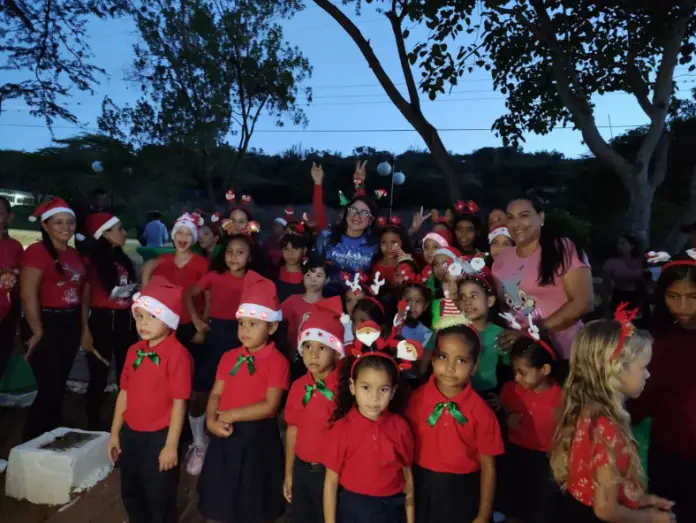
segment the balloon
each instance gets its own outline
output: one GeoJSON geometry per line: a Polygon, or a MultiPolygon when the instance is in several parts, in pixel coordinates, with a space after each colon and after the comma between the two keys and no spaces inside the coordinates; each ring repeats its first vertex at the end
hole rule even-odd
{"type": "Polygon", "coordinates": [[[402,185],[405,181],[406,177],[404,173],[400,172],[396,172],[393,176],[393,183],[396,185],[402,185]]]}
{"type": "Polygon", "coordinates": [[[99,173],[103,172],[104,168],[102,163],[100,161],[96,160],[91,164],[92,169],[95,173],[99,173]]]}
{"type": "Polygon", "coordinates": [[[387,176],[391,174],[392,170],[392,165],[387,162],[383,162],[379,164],[378,163],[377,170],[378,174],[382,176],[387,176]]]}

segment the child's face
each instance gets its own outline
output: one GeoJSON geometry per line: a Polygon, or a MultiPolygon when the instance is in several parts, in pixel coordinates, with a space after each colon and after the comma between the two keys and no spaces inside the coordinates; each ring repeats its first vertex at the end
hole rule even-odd
{"type": "Polygon", "coordinates": [[[174,245],[177,251],[184,252],[189,250],[193,247],[194,243],[194,239],[193,232],[187,227],[180,227],[174,235],[174,245]]]}
{"type": "Polygon", "coordinates": [[[315,268],[308,271],[304,274],[303,282],[306,290],[312,292],[317,292],[322,290],[326,284],[327,278],[326,272],[324,268],[315,268]]]}
{"type": "Polygon", "coordinates": [[[209,226],[204,226],[199,229],[199,244],[201,249],[206,250],[213,248],[217,243],[218,237],[214,235],[209,226]]]}
{"type": "Polygon", "coordinates": [[[689,280],[681,280],[671,285],[666,291],[664,296],[665,304],[669,311],[677,321],[681,325],[686,328],[692,328],[696,327],[696,286],[689,280]]]}
{"type": "Polygon", "coordinates": [[[433,273],[438,280],[442,282],[444,280],[449,264],[450,257],[446,255],[442,254],[438,254],[433,257],[432,264],[433,273]]]}
{"type": "Polygon", "coordinates": [[[551,371],[551,367],[547,364],[543,365],[541,369],[536,368],[530,365],[528,360],[523,357],[513,358],[512,363],[514,374],[514,378],[517,383],[525,389],[530,390],[536,390],[544,383],[551,371]]]}
{"type": "Polygon", "coordinates": [[[238,323],[238,336],[241,343],[251,352],[262,348],[267,344],[270,337],[277,329],[278,324],[275,322],[268,322],[254,318],[244,317],[240,317],[238,323]]]}
{"type": "Polygon", "coordinates": [[[428,304],[422,291],[416,288],[409,288],[403,293],[403,298],[409,306],[409,316],[415,320],[418,320],[423,314],[427,308],[428,304]]]}
{"type": "Polygon", "coordinates": [[[358,301],[359,301],[365,296],[363,292],[356,293],[352,290],[348,290],[346,294],[345,300],[346,308],[346,313],[352,317],[353,310],[358,301]]]}
{"type": "Polygon", "coordinates": [[[139,307],[134,309],[133,314],[136,324],[136,329],[139,335],[143,340],[150,341],[158,341],[169,335],[170,331],[169,326],[149,312],[139,307]]]}
{"type": "Polygon", "coordinates": [[[460,247],[465,251],[472,250],[477,232],[472,222],[462,219],[456,224],[455,234],[460,247]]]}
{"type": "Polygon", "coordinates": [[[284,226],[280,223],[276,221],[274,221],[272,225],[272,233],[274,237],[280,239],[286,231],[286,227],[284,226]]]}
{"type": "Polygon", "coordinates": [[[475,372],[477,367],[477,363],[472,356],[470,347],[462,336],[457,334],[450,334],[438,337],[438,343],[432,363],[433,368],[433,372],[440,387],[451,391],[464,388],[469,382],[470,378],[475,372]]]}
{"type": "Polygon", "coordinates": [[[628,398],[634,399],[639,397],[644,389],[646,381],[650,375],[647,369],[651,359],[651,350],[647,350],[628,365],[629,366],[621,371],[619,375],[619,380],[621,384],[621,392],[628,398]]]}
{"type": "Polygon", "coordinates": [[[493,238],[490,244],[490,254],[494,261],[497,257],[497,255],[507,248],[512,247],[513,243],[511,239],[504,235],[500,234],[493,238]]]}
{"type": "Polygon", "coordinates": [[[507,216],[505,211],[501,209],[495,209],[490,212],[488,220],[489,228],[490,231],[498,227],[505,226],[507,220],[507,216]]]}
{"type": "Polygon", "coordinates": [[[290,242],[282,249],[282,255],[286,265],[294,266],[298,266],[301,264],[302,260],[306,253],[306,248],[295,247],[290,242]]]}
{"type": "Polygon", "coordinates": [[[249,220],[247,215],[243,210],[235,209],[230,214],[230,220],[232,224],[232,234],[241,234],[246,232],[248,225],[249,220]]]}
{"type": "Polygon", "coordinates": [[[357,309],[359,310],[354,310],[351,314],[353,335],[355,336],[357,328],[360,324],[372,320],[368,314],[363,310],[357,309]]]}
{"type": "Polygon", "coordinates": [[[389,231],[382,234],[380,241],[380,249],[382,254],[384,258],[393,259],[397,258],[397,249],[402,247],[401,242],[399,235],[393,232],[389,231]]]}
{"type": "Polygon", "coordinates": [[[336,362],[338,358],[338,353],[329,347],[316,341],[305,341],[302,346],[302,356],[304,364],[316,379],[322,379],[336,368],[336,362]]]}
{"type": "Polygon", "coordinates": [[[239,275],[244,274],[251,258],[251,253],[249,250],[249,245],[240,240],[233,240],[227,244],[227,248],[225,250],[225,264],[232,274],[239,275]]]}
{"type": "Polygon", "coordinates": [[[441,247],[433,240],[429,239],[424,242],[423,248],[423,252],[425,260],[427,264],[432,264],[435,256],[435,252],[441,247]]]}
{"type": "Polygon", "coordinates": [[[457,306],[466,316],[470,321],[475,321],[488,318],[490,308],[494,305],[496,299],[492,296],[488,296],[483,288],[476,282],[464,280],[459,285],[459,292],[457,306]]]}
{"type": "Polygon", "coordinates": [[[376,421],[379,417],[387,408],[396,390],[396,386],[391,382],[391,378],[386,371],[369,367],[365,367],[360,370],[355,379],[350,379],[350,391],[355,397],[359,411],[362,415],[371,420],[376,421]]]}
{"type": "Polygon", "coordinates": [[[442,282],[442,289],[445,297],[449,297],[453,300],[455,300],[457,296],[457,289],[459,281],[457,277],[452,276],[450,273],[446,272],[444,276],[444,280],[442,282]]]}

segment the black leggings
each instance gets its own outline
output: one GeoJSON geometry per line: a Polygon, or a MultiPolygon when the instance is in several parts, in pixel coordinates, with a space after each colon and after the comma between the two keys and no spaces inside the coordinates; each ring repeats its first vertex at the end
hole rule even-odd
{"type": "MultiPolygon", "coordinates": [[[[28,412],[23,434],[24,441],[30,440],[44,433],[60,426],[61,415],[65,386],[74,362],[80,344],[81,326],[81,318],[79,309],[41,309],[43,335],[29,360],[29,364],[33,372],[37,387],[37,395],[28,412]]],[[[31,330],[23,319],[23,331],[27,340],[31,335],[31,330]]]]}
{"type": "MultiPolygon", "coordinates": [[[[127,351],[137,340],[135,325],[130,309],[121,310],[102,308],[95,308],[90,311],[89,326],[93,339],[94,348],[108,361],[115,365],[117,385],[119,382],[127,351]]],[[[90,379],[85,398],[88,426],[89,430],[101,430],[101,408],[105,395],[104,391],[106,386],[110,367],[108,367],[93,354],[87,353],[87,362],[90,374],[90,379]]]]}
{"type": "Polygon", "coordinates": [[[18,329],[19,307],[15,303],[5,317],[0,322],[0,381],[4,375],[8,363],[14,347],[14,343],[18,329]]]}

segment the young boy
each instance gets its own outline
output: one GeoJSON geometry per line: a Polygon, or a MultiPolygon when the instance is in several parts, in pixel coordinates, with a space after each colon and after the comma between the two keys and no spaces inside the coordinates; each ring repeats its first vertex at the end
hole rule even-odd
{"type": "Polygon", "coordinates": [[[181,288],[173,285],[163,278],[155,276],[135,298],[132,308],[137,330],[141,340],[129,348],[120,382],[120,392],[117,399],[107,452],[113,463],[120,459],[122,499],[131,523],[177,523],[176,499],[179,474],[178,448],[181,432],[186,416],[186,403],[191,394],[192,364],[190,353],[176,339],[175,334],[183,307],[181,288]]]}
{"type": "Polygon", "coordinates": [[[294,521],[301,523],[323,523],[322,497],[325,469],[320,463],[329,426],[329,420],[335,408],[335,399],[338,395],[338,381],[337,361],[345,355],[343,344],[345,325],[342,321],[342,303],[339,296],[316,302],[304,323],[298,342],[298,348],[308,372],[291,386],[285,410],[285,419],[287,423],[285,478],[283,489],[286,500],[292,504],[294,521]]]}
{"type": "Polygon", "coordinates": [[[302,264],[307,252],[307,242],[304,237],[296,234],[286,233],[281,240],[280,244],[282,256],[282,261],[279,268],[278,277],[275,283],[279,300],[282,302],[293,295],[304,293],[302,264]]]}

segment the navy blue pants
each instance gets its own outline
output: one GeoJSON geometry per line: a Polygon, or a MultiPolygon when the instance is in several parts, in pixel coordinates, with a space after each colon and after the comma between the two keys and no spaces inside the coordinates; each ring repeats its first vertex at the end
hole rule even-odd
{"type": "Polygon", "coordinates": [[[319,464],[314,464],[303,461],[296,457],[293,468],[292,499],[292,520],[296,523],[324,523],[323,508],[323,488],[326,471],[325,467],[319,464]]]}
{"type": "Polygon", "coordinates": [[[381,497],[362,495],[344,489],[340,492],[338,500],[337,519],[338,523],[406,523],[405,497],[402,493],[393,496],[381,497]]]}

